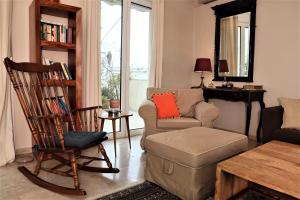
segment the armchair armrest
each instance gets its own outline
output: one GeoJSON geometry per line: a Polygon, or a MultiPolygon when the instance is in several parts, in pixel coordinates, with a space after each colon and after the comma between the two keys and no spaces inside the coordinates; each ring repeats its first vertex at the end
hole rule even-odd
{"type": "Polygon", "coordinates": [[[155,104],[150,100],[145,100],[141,105],[139,108],[138,112],[140,116],[144,121],[145,125],[145,128],[154,128],[156,127],[157,117],[157,112],[155,104]]]}
{"type": "Polygon", "coordinates": [[[214,121],[216,120],[219,115],[219,109],[215,106],[212,104],[202,101],[203,102],[199,102],[195,107],[195,118],[201,122],[203,126],[211,127],[212,126],[214,121]]]}
{"type": "Polygon", "coordinates": [[[277,107],[272,107],[266,108],[262,110],[262,142],[264,143],[268,142],[272,140],[272,134],[275,130],[280,129],[283,122],[283,112],[284,110],[282,106],[275,106],[277,107]]]}

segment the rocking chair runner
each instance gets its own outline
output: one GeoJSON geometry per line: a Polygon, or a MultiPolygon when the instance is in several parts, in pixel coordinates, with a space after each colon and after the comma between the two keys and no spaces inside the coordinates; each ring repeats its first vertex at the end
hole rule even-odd
{"type": "Polygon", "coordinates": [[[78,109],[71,112],[67,91],[60,64],[44,65],[33,63],[16,63],[6,57],[4,63],[23,110],[34,140],[37,146],[37,163],[33,173],[23,166],[18,168],[26,177],[34,183],[46,189],[61,193],[81,195],[86,195],[85,190],[81,189],[78,174],[78,170],[83,170],[92,172],[109,173],[118,173],[119,169],[113,168],[104,148],[101,143],[107,139],[105,132],[100,132],[98,118],[101,106],[78,109]],[[74,183],[74,188],[70,188],[57,185],[48,182],[38,177],[40,170],[68,177],[73,177],[74,183]],[[92,157],[81,155],[82,150],[98,145],[103,158],[96,157],[92,157]],[[107,168],[87,166],[94,161],[106,161],[107,168]],[[55,160],[60,163],[53,167],[49,168],[42,166],[43,161],[55,160]],[[65,171],[58,170],[66,166],[71,168],[65,171]],[[85,162],[78,163],[82,158],[85,162]]]}

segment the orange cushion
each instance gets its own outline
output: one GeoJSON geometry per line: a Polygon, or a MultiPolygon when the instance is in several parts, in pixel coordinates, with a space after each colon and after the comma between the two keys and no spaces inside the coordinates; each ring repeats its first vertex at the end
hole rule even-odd
{"type": "Polygon", "coordinates": [[[180,117],[179,109],[178,108],[176,104],[176,98],[175,94],[171,93],[164,93],[160,94],[153,94],[152,98],[154,103],[155,103],[157,110],[157,117],[158,119],[171,118],[180,117]]]}

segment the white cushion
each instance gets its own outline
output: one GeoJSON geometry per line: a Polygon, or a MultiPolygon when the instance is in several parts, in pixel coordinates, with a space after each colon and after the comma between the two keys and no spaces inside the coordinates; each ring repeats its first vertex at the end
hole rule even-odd
{"type": "Polygon", "coordinates": [[[283,117],[283,121],[282,128],[289,128],[300,129],[300,99],[281,98],[279,100],[281,105],[284,109],[283,117]]]}

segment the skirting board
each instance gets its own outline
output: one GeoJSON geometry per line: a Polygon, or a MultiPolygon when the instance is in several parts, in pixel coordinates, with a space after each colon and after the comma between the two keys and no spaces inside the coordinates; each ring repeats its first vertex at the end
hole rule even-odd
{"type": "Polygon", "coordinates": [[[26,148],[15,149],[15,153],[16,155],[20,155],[32,153],[32,148],[30,147],[26,148]]]}

